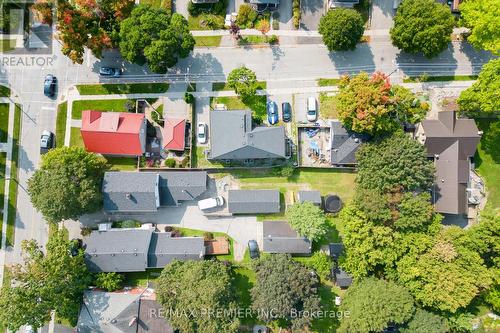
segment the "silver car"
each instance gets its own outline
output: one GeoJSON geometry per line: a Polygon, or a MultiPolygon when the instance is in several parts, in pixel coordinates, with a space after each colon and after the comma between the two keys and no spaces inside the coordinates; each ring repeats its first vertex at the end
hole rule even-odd
{"type": "Polygon", "coordinates": [[[199,144],[203,144],[207,143],[207,125],[204,123],[199,122],[197,127],[198,131],[197,132],[197,143],[199,144]]]}

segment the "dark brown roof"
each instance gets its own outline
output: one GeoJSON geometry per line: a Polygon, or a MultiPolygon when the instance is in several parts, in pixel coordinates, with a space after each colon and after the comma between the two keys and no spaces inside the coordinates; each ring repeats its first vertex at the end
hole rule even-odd
{"type": "Polygon", "coordinates": [[[434,157],[436,166],[436,182],[433,199],[437,211],[441,213],[460,214],[466,213],[467,209],[467,197],[466,190],[469,177],[469,158],[475,154],[477,144],[479,143],[480,138],[477,127],[473,119],[457,119],[453,111],[438,112],[438,119],[434,120],[426,120],[422,121],[422,125],[425,135],[425,139],[424,143],[429,157],[434,157]]]}

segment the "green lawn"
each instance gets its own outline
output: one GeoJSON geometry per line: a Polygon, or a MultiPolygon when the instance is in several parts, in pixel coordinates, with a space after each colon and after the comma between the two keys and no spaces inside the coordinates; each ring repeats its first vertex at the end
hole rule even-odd
{"type": "MultiPolygon", "coordinates": [[[[214,82],[212,85],[212,90],[215,91],[229,91],[234,90],[228,86],[227,83],[228,82],[214,82]]],[[[257,81],[257,89],[260,90],[265,90],[267,86],[267,85],[266,81],[257,81]]]]}
{"type": "Polygon", "coordinates": [[[476,122],[479,128],[483,133],[480,144],[476,153],[475,162],[476,169],[484,180],[488,193],[488,200],[486,208],[490,208],[496,210],[500,210],[500,120],[488,119],[476,119],[476,122]]]}
{"type": "Polygon", "coordinates": [[[9,104],[0,104],[0,142],[7,142],[8,136],[8,130],[9,110],[9,104]]]}
{"type": "Polygon", "coordinates": [[[0,51],[3,52],[7,52],[12,50],[15,49],[15,40],[11,39],[1,39],[0,42],[0,51]]]}
{"type": "Polygon", "coordinates": [[[0,86],[0,97],[9,97],[11,92],[9,87],[8,87],[1,85],[0,86]]]}
{"type": "Polygon", "coordinates": [[[70,146],[75,146],[84,148],[84,145],[82,137],[81,138],[80,128],[76,127],[71,127],[70,138],[70,146]]]}
{"type": "Polygon", "coordinates": [[[135,171],[137,168],[137,158],[131,157],[106,157],[106,159],[111,166],[111,170],[122,171],[135,171]]]}
{"type": "Polygon", "coordinates": [[[98,84],[78,85],[76,86],[78,90],[81,95],[95,95],[118,94],[124,94],[147,93],[163,93],[167,91],[169,87],[169,83],[135,83],[131,84],[98,84]]]}
{"type": "MultiPolygon", "coordinates": [[[[256,278],[255,272],[245,266],[238,266],[233,270],[234,272],[232,286],[234,289],[239,308],[243,309],[247,309],[251,307],[251,296],[250,291],[254,284],[255,284],[256,278]]],[[[244,316],[241,320],[241,324],[248,325],[256,323],[256,319],[252,317],[248,317],[244,316]]]]}
{"type": "Polygon", "coordinates": [[[320,117],[323,119],[337,119],[338,117],[337,111],[334,107],[334,102],[335,96],[331,96],[330,97],[328,93],[320,93],[319,100],[319,107],[320,117]]]}
{"type": "MultiPolygon", "coordinates": [[[[233,247],[233,243],[234,243],[233,239],[226,234],[227,233],[215,232],[211,232],[215,238],[216,237],[221,236],[226,237],[229,239],[230,247],[230,253],[226,255],[219,255],[213,256],[219,260],[223,260],[234,261],[233,253],[234,253],[233,247]]],[[[204,237],[205,233],[207,233],[206,231],[193,229],[175,227],[175,229],[180,231],[183,237],[193,237],[197,236],[200,237],[204,237]]]]}
{"type": "Polygon", "coordinates": [[[403,82],[406,83],[427,82],[448,81],[465,81],[476,80],[478,76],[476,75],[466,75],[444,76],[428,76],[422,75],[424,76],[404,78],[403,82]]]}
{"type": "Polygon", "coordinates": [[[194,154],[192,154],[193,158],[192,159],[192,167],[195,168],[219,168],[223,167],[223,164],[218,162],[213,163],[207,160],[205,156],[204,151],[209,147],[199,147],[193,146],[192,149],[194,149],[194,154]]]}
{"type": "Polygon", "coordinates": [[[125,277],[124,282],[124,286],[135,287],[147,287],[148,282],[154,282],[159,276],[162,270],[161,268],[159,269],[148,269],[144,272],[133,272],[123,273],[124,277],[125,277]]]}
{"type": "Polygon", "coordinates": [[[267,96],[263,95],[255,95],[255,96],[245,99],[245,101],[238,97],[233,96],[229,97],[216,97],[212,98],[212,108],[217,104],[225,104],[228,110],[234,110],[249,109],[253,111],[253,118],[259,122],[263,122],[266,117],[266,108],[267,96]]]}
{"type": "Polygon", "coordinates": [[[56,146],[59,147],[63,147],[64,145],[65,135],[66,131],[67,111],[67,102],[62,102],[64,103],[59,104],[57,113],[56,126],[56,146]]]}
{"type": "Polygon", "coordinates": [[[241,46],[248,45],[252,45],[267,44],[269,39],[269,37],[261,35],[245,35],[247,36],[242,36],[238,41],[238,45],[243,45],[241,46]]]}
{"type": "Polygon", "coordinates": [[[126,99],[114,99],[110,100],[82,100],[74,101],[72,108],[72,119],[81,119],[82,111],[87,110],[105,111],[124,112],[126,111],[125,105],[128,100],[126,99]]]}
{"type": "Polygon", "coordinates": [[[198,47],[216,47],[220,46],[220,44],[222,36],[196,36],[194,37],[195,41],[195,46],[198,47]]]}
{"type": "MultiPolygon", "coordinates": [[[[6,153],[0,153],[0,211],[3,211],[5,187],[5,171],[6,157],[6,153]]],[[[1,242],[3,222],[3,214],[0,214],[0,242],[1,242]]]]}
{"type": "Polygon", "coordinates": [[[317,83],[319,87],[330,86],[335,86],[339,84],[340,79],[331,79],[321,78],[317,80],[317,83]]]}
{"type": "MultiPolygon", "coordinates": [[[[202,19],[203,21],[204,15],[199,14],[201,15],[195,16],[193,16],[189,15],[188,20],[188,26],[189,30],[214,30],[209,27],[202,24],[202,19]]],[[[223,22],[224,20],[224,15],[216,15],[214,16],[219,16],[219,20],[223,22]]]]}
{"type": "Polygon", "coordinates": [[[9,197],[8,216],[7,223],[6,240],[7,246],[13,246],[14,244],[16,212],[17,203],[18,185],[18,170],[19,148],[19,141],[21,130],[21,117],[22,111],[19,105],[16,104],[15,111],[14,121],[13,142],[12,159],[10,180],[9,185],[9,197]]]}

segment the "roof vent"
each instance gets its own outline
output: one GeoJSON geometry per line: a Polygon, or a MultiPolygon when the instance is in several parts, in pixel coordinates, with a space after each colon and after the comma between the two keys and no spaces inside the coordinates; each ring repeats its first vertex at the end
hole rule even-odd
{"type": "Polygon", "coordinates": [[[443,179],[441,179],[441,182],[444,183],[446,181],[443,179]]]}
{"type": "Polygon", "coordinates": [[[121,252],[124,253],[124,249],[121,249],[121,252]]]}
{"type": "Polygon", "coordinates": [[[354,141],[357,143],[359,143],[359,138],[355,138],[354,141]]]}
{"type": "Polygon", "coordinates": [[[131,199],[131,194],[130,193],[126,193],[126,197],[127,199],[131,199]]]}
{"type": "Polygon", "coordinates": [[[439,154],[435,154],[434,157],[436,159],[440,158],[439,157],[439,154]]]}

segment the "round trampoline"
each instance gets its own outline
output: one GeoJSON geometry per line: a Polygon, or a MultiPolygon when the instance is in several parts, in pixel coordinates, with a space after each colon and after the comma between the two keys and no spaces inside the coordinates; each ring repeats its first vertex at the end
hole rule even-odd
{"type": "Polygon", "coordinates": [[[338,195],[327,195],[325,198],[325,206],[324,208],[327,213],[336,213],[340,211],[342,207],[342,202],[338,195]]]}

